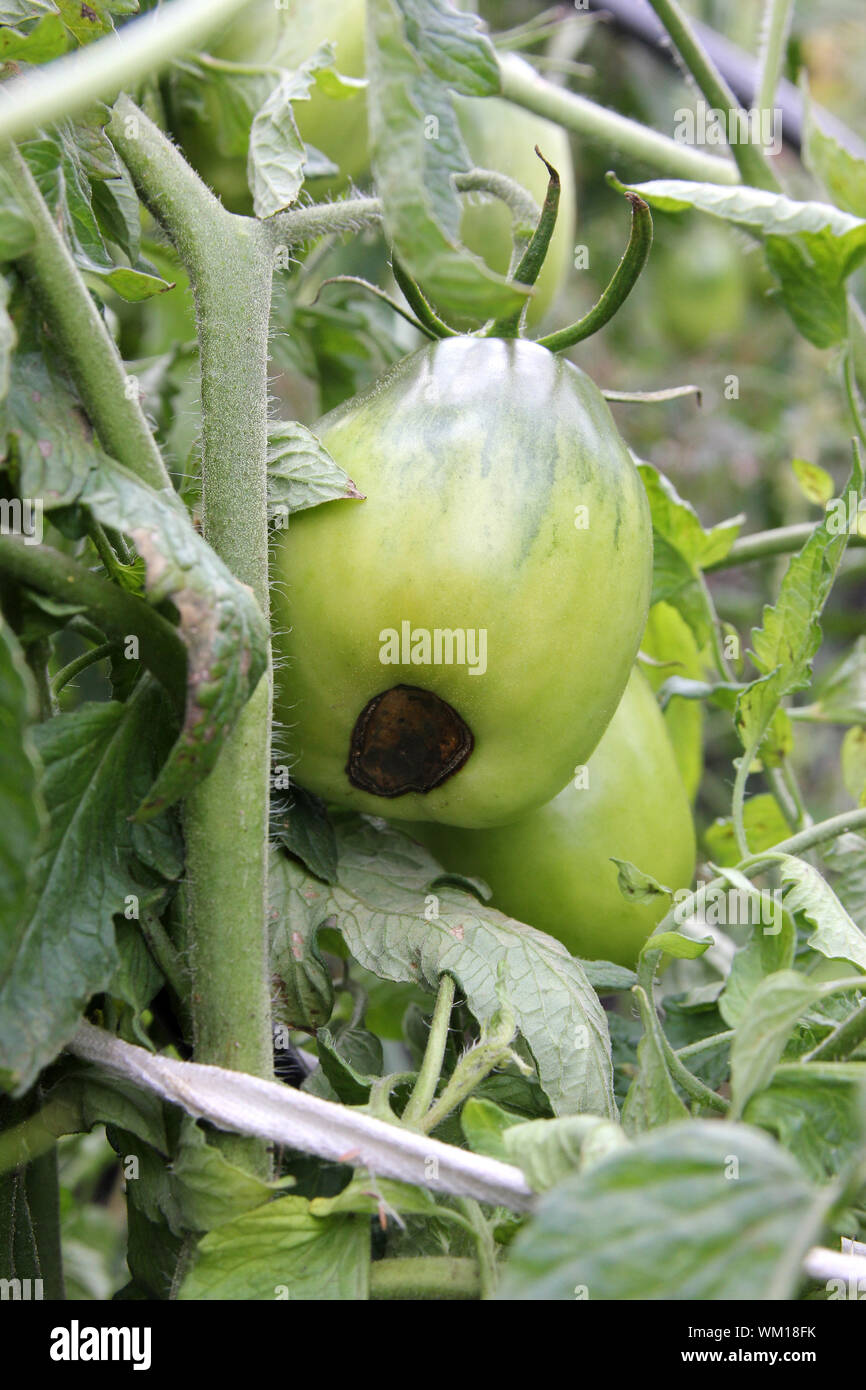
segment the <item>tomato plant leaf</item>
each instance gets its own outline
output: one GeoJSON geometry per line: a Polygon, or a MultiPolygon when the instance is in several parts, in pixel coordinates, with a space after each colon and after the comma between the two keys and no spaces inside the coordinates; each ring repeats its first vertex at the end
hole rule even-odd
{"type": "Polygon", "coordinates": [[[208,1233],[199,1244],[194,1265],[184,1280],[177,1297],[181,1300],[252,1300],[271,1301],[281,1296],[315,1301],[364,1300],[369,1296],[370,1228],[368,1215],[355,1213],[315,1217],[305,1199],[289,1196],[256,1208],[208,1233]]]}
{"type": "MultiPolygon", "coordinates": [[[[118,265],[106,245],[93,205],[91,178],[123,177],[120,164],[115,154],[113,165],[108,162],[114,151],[103,132],[101,140],[93,124],[77,128],[67,121],[21,144],[21,150],[45,201],[64,233],[75,261],[81,270],[98,278],[126,300],[136,302],[171,289],[171,285],[142,263],[138,266],[118,265]]],[[[103,206],[109,193],[101,199],[103,206]]]]}
{"type": "Polygon", "coordinates": [[[670,1074],[665,1058],[658,1015],[643,989],[636,987],[635,991],[640,1011],[643,1033],[637,1049],[637,1072],[627,1094],[622,1113],[622,1123],[626,1135],[634,1136],[648,1129],[670,1124],[686,1118],[688,1113],[670,1074]]]}
{"type": "Polygon", "coordinates": [[[48,62],[65,53],[70,47],[70,37],[61,17],[55,12],[53,4],[27,7],[36,22],[28,22],[28,17],[22,12],[21,16],[13,18],[14,7],[6,6],[0,15],[4,25],[0,30],[0,61],[7,63],[30,64],[34,65],[48,62]]]}
{"type": "Polygon", "coordinates": [[[784,856],[779,870],[782,883],[788,885],[784,900],[785,909],[790,913],[801,912],[815,929],[809,939],[809,945],[827,957],[847,959],[855,967],[866,972],[866,936],[848,914],[830,886],[817,869],[804,861],[793,856],[784,856]]]}
{"type": "Polygon", "coordinates": [[[294,72],[285,72],[254,117],[249,132],[247,175],[256,216],[265,219],[291,207],[296,201],[303,183],[307,152],[294,117],[293,101],[308,100],[317,68],[334,60],[333,45],[324,45],[294,72]]]}
{"type": "MultiPolygon", "coordinates": [[[[790,835],[790,829],[772,793],[762,793],[746,800],[744,804],[744,821],[748,842],[753,853],[759,853],[772,847],[790,835]]],[[[731,818],[717,818],[704,833],[704,843],[708,854],[715,863],[723,867],[732,867],[738,864],[742,857],[739,851],[731,818]]]]}
{"type": "Polygon", "coordinates": [[[763,239],[769,266],[780,282],[782,300],[800,332],[818,348],[841,343],[847,335],[847,308],[845,282],[866,256],[866,220],[822,202],[797,202],[787,196],[752,187],[734,186],[729,187],[675,180],[661,180],[627,186],[655,207],[671,212],[692,208],[742,227],[763,239]]]}
{"type": "Polygon", "coordinates": [[[290,512],[306,509],[331,500],[364,498],[344,470],[338,465],[310,429],[295,421],[275,421],[268,425],[268,497],[269,519],[279,527],[286,526],[290,512]]]}
{"type": "Polygon", "coordinates": [[[734,1115],[740,1116],[748,1100],[767,1086],[795,1027],[804,1013],[820,1000],[842,989],[852,987],[852,980],[814,981],[793,970],[781,970],[767,977],[759,983],[750,996],[748,1009],[737,1025],[731,1048],[731,1090],[734,1115]]]}
{"type": "Polygon", "coordinates": [[[475,1018],[483,1024],[498,1011],[497,979],[500,962],[505,964],[508,1000],[520,1031],[532,1052],[544,1090],[558,1113],[588,1112],[613,1116],[612,1075],[606,1017],[581,965],[558,942],[483,905],[472,896],[449,886],[438,893],[437,917],[425,915],[430,882],[443,871],[426,850],[401,832],[349,817],[336,826],[340,854],[337,885],[330,888],[306,876],[297,864],[287,862],[284,873],[291,890],[277,907],[288,915],[281,940],[307,935],[324,922],[338,927],[354,959],[380,978],[416,983],[433,992],[443,972],[455,977],[475,1018]]]}
{"type": "Polygon", "coordinates": [[[846,148],[834,136],[823,129],[815,113],[804,76],[801,86],[804,99],[804,126],[803,159],[806,166],[824,186],[836,206],[857,217],[866,218],[866,159],[846,148]]]}
{"type": "Polygon", "coordinates": [[[866,1062],[843,1063],[783,1064],[777,1067],[769,1086],[747,1102],[744,1119],[771,1132],[799,1160],[806,1172],[819,1183],[833,1178],[862,1146],[862,1133],[858,1110],[858,1098],[866,1081],[866,1062]]]}
{"type": "Polygon", "coordinates": [[[7,1085],[23,1090],[69,1039],[90,996],[108,986],[118,965],[113,923],[114,913],[123,913],[128,895],[145,894],[182,870],[173,826],[163,818],[141,827],[129,819],[148,788],[163,754],[168,721],[165,697],[154,682],[144,681],[126,704],[90,704],[42,723],[34,733],[44,769],[43,791],[51,823],[34,867],[34,886],[26,912],[17,918],[13,935],[6,939],[0,981],[0,1073],[7,1085]]]}
{"type": "Polygon", "coordinates": [[[816,1192],[794,1159],[767,1136],[745,1125],[694,1120],[646,1134],[599,1163],[568,1178],[541,1198],[534,1214],[515,1240],[499,1298],[512,1301],[619,1300],[754,1300],[792,1297],[799,1281],[800,1259],[820,1235],[820,1218],[815,1211],[816,1192]]]}
{"type": "MultiPolygon", "coordinates": [[[[781,585],[776,606],[764,608],[762,628],[752,630],[752,658],[761,675],[738,696],[736,722],[743,746],[756,752],[783,698],[808,684],[813,660],[821,641],[820,616],[831,590],[847,544],[847,529],[838,527],[832,507],[816,527],[800,552],[791,559],[781,585]]],[[[843,496],[859,498],[863,487],[863,472],[859,451],[855,448],[854,467],[843,496]]]]}
{"type": "Polygon", "coordinates": [[[499,317],[519,310],[529,291],[517,291],[473,254],[459,248],[461,205],[453,177],[471,168],[449,92],[471,96],[492,95],[499,90],[498,64],[490,41],[478,30],[476,17],[459,13],[439,0],[370,0],[368,7],[368,95],[373,173],[384,204],[386,230],[402,264],[442,311],[458,316],[499,317]]]}
{"type": "Polygon", "coordinates": [[[36,715],[36,695],[31,675],[16,637],[0,615],[0,708],[4,712],[0,724],[0,763],[4,771],[0,785],[0,816],[4,829],[0,845],[0,978],[6,972],[15,950],[20,921],[26,912],[28,897],[33,885],[33,865],[45,834],[47,819],[42,797],[40,765],[33,737],[33,725],[36,715]]]}
{"type": "Polygon", "coordinates": [[[530,1186],[538,1193],[548,1191],[570,1174],[585,1167],[588,1156],[595,1163],[604,1155],[624,1146],[628,1142],[621,1126],[608,1119],[589,1114],[524,1122],[506,1127],[501,1135],[505,1161],[521,1167],[530,1186]]]}
{"type": "Polygon", "coordinates": [[[702,524],[693,506],[681,497],[672,483],[651,464],[635,459],[647,494],[652,515],[654,547],[652,604],[665,600],[677,608],[694,633],[699,646],[703,645],[709,635],[711,619],[701,579],[701,570],[726,557],[738,534],[744,518],[739,516],[706,529],[702,524]]]}
{"type": "Polygon", "coordinates": [[[237,717],[258,684],[266,666],[267,625],[251,592],[241,586],[207,544],[197,535],[182,503],[172,493],[156,493],[112,460],[111,467],[92,472],[79,499],[102,523],[131,537],[146,566],[148,600],[155,605],[170,597],[180,615],[180,634],[188,650],[187,702],[183,729],[163,769],[137,813],[138,820],[148,819],[181,797],[212,768],[237,717]]]}

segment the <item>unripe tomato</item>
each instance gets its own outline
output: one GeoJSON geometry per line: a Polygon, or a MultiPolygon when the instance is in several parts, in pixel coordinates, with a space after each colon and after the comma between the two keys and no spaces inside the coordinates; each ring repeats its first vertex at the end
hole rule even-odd
{"type": "MultiPolygon", "coordinates": [[[[668,678],[675,675],[697,680],[704,679],[706,675],[693,633],[678,611],[669,603],[659,602],[651,607],[641,646],[642,653],[665,665],[654,667],[648,664],[642,668],[654,692],[658,691],[668,678]]],[[[703,703],[698,700],[675,698],[668,703],[664,716],[679,768],[690,799],[694,802],[703,772],[703,703]]]]}
{"type": "Polygon", "coordinates": [[[695,351],[736,334],[742,328],[747,300],[746,277],[743,258],[731,229],[699,221],[672,243],[658,238],[653,250],[648,277],[655,320],[666,336],[682,349],[695,351]]]}
{"type": "Polygon", "coordinates": [[[483,877],[492,889],[494,907],[561,940],[572,954],[587,959],[604,959],[632,967],[642,945],[671,905],[662,895],[642,904],[625,899],[619,890],[613,858],[628,861],[672,890],[690,886],[695,862],[695,837],[690,807],[662,716],[647,681],[635,670],[609,727],[588,763],[588,786],[569,784],[551,802],[511,825],[483,830],[466,830],[440,825],[402,827],[428,847],[450,872],[483,877]]]}
{"type": "Polygon", "coordinates": [[[339,501],[298,513],[279,540],[275,557],[277,645],[282,661],[280,716],[290,728],[297,780],[326,800],[358,811],[477,827],[507,822],[550,799],[595,746],[619,703],[644,629],[651,583],[651,527],[646,496],[628,451],[596,386],[580,369],[535,343],[464,336],[437,341],[404,359],[370,389],[324,417],[315,432],[367,499],[339,501]]]}

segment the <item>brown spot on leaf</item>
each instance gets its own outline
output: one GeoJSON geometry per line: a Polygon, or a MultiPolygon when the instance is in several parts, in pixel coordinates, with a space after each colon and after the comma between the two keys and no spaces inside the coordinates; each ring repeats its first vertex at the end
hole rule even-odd
{"type": "Polygon", "coordinates": [[[471,754],[474,744],[472,732],[457,711],[433,692],[412,686],[398,685],[374,697],[363,709],[354,727],[346,771],[353,786],[376,795],[391,798],[413,791],[426,793],[440,785],[463,766],[471,754]]]}

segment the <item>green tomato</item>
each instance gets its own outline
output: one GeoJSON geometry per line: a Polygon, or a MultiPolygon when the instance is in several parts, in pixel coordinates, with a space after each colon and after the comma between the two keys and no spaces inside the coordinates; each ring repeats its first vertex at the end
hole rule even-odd
{"type": "MultiPolygon", "coordinates": [[[[677,675],[697,680],[705,679],[706,674],[693,633],[676,608],[664,602],[652,605],[641,644],[642,651],[654,660],[665,664],[661,666],[646,665],[643,669],[653,691],[657,692],[669,677],[677,675]]],[[[690,799],[695,800],[703,771],[703,703],[698,700],[675,698],[668,703],[664,716],[679,768],[690,799]]]]}
{"type": "Polygon", "coordinates": [[[294,515],[275,555],[277,646],[283,661],[280,717],[290,728],[297,781],[328,801],[358,811],[477,827],[507,822],[550,799],[595,746],[618,705],[643,632],[651,584],[651,528],[647,500],[631,458],[597,387],[578,367],[533,342],[461,337],[435,342],[404,359],[373,387],[324,417],[315,432],[367,499],[332,502],[294,515]]]}
{"type": "Polygon", "coordinates": [[[562,941],[571,953],[585,959],[606,959],[631,968],[642,945],[671,905],[666,896],[643,903],[627,900],[620,892],[613,858],[628,861],[672,890],[691,885],[696,851],[691,810],[662,716],[646,679],[635,669],[616,713],[587,766],[588,786],[570,784],[549,803],[514,824],[487,830],[459,830],[441,825],[405,826],[408,832],[428,847],[449,872],[484,878],[492,890],[494,907],[562,941]]]}
{"type": "Polygon", "coordinates": [[[747,299],[746,279],[742,256],[732,232],[706,223],[697,223],[674,242],[656,242],[650,263],[648,278],[651,290],[654,318],[668,338],[685,350],[699,350],[718,340],[735,336],[742,329],[747,299]]]}

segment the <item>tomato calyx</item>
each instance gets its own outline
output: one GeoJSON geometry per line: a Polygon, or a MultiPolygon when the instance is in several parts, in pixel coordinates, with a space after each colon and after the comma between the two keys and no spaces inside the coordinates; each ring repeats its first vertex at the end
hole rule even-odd
{"type": "Polygon", "coordinates": [[[454,708],[430,690],[406,685],[397,685],[373,697],[362,710],[353,729],[346,772],[353,786],[378,796],[393,798],[412,792],[426,793],[439,786],[464,766],[474,748],[474,738],[470,728],[454,708]]]}
{"type": "MultiPolygon", "coordinates": [[[[613,318],[633,290],[647,262],[653,239],[653,223],[649,206],[643,199],[620,183],[613,172],[607,174],[608,183],[627,198],[631,206],[631,223],[629,240],[621,260],[609,283],[593,307],[576,323],[534,340],[541,346],[555,353],[568,349],[592,335],[613,318]]],[[[392,268],[395,280],[410,308],[411,313],[377,286],[359,277],[337,276],[324,281],[319,290],[330,284],[351,282],[382,299],[430,340],[463,335],[440,317],[404,266],[392,254],[392,268]]],[[[537,225],[516,266],[509,276],[509,283],[532,289],[537,281],[555,230],[561,189],[560,174],[535,145],[535,152],[545,165],[549,174],[548,191],[537,225]]],[[[520,308],[473,331],[468,336],[502,338],[522,338],[530,299],[529,295],[520,308]]]]}

